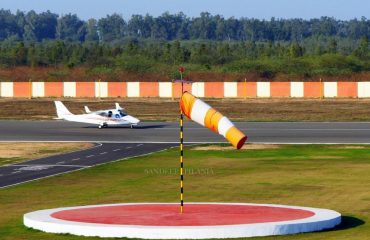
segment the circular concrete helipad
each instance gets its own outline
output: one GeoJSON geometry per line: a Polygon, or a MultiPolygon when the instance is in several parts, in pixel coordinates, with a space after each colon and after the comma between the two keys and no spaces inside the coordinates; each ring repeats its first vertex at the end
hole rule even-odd
{"type": "Polygon", "coordinates": [[[258,236],[282,235],[318,231],[333,228],[341,222],[341,215],[335,211],[323,209],[290,206],[262,204],[218,203],[186,203],[184,209],[184,214],[179,213],[179,204],[167,203],[136,203],[132,204],[122,204],[87,206],[43,210],[24,214],[24,224],[28,227],[51,233],[66,233],[83,236],[116,237],[155,239],[193,239],[249,237],[258,236]]]}

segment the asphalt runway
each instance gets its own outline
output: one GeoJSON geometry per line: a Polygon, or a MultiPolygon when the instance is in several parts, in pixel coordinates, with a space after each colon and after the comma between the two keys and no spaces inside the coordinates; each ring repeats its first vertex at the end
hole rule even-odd
{"type": "Polygon", "coordinates": [[[136,156],[140,156],[163,150],[176,145],[174,144],[143,144],[104,143],[102,144],[97,144],[93,147],[85,150],[79,151],[27,161],[17,164],[0,167],[0,188],[8,187],[35,180],[58,175],[69,172],[71,172],[118,160],[127,159],[136,156]]]}
{"type": "MultiPolygon", "coordinates": [[[[118,160],[151,153],[179,145],[179,130],[178,123],[164,122],[145,122],[135,129],[128,127],[118,127],[102,129],[85,124],[57,121],[0,121],[0,141],[8,142],[33,141],[72,141],[95,142],[96,146],[90,149],[54,156],[29,161],[18,164],[0,167],[0,188],[10,187],[18,184],[78,170],[118,160]]],[[[303,143],[326,144],[331,143],[370,144],[370,123],[340,123],[286,122],[282,123],[266,122],[238,122],[237,126],[248,135],[250,143],[303,143]]],[[[214,143],[225,142],[224,138],[193,122],[185,122],[184,135],[185,143],[214,143]]]]}
{"type": "MultiPolygon", "coordinates": [[[[132,129],[129,127],[118,127],[102,129],[86,124],[75,123],[62,121],[0,121],[0,141],[72,141],[95,142],[138,143],[179,142],[179,130],[178,123],[174,122],[143,122],[138,128],[132,129]]],[[[253,143],[370,143],[370,122],[340,122],[336,123],[330,122],[258,122],[239,122],[235,124],[244,132],[249,136],[248,142],[253,143]]],[[[185,122],[184,133],[184,141],[190,143],[194,143],[226,142],[223,137],[210,131],[195,123],[189,122],[185,122]]]]}

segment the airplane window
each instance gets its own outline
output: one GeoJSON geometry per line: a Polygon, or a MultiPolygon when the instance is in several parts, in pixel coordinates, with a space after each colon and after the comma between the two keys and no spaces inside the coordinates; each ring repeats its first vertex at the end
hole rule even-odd
{"type": "Polygon", "coordinates": [[[109,118],[112,117],[112,111],[110,111],[109,110],[108,115],[109,118]]]}

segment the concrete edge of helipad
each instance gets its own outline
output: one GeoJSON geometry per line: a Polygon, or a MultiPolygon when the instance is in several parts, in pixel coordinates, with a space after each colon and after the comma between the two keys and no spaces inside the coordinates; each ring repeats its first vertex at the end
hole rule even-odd
{"type": "Polygon", "coordinates": [[[200,239],[223,238],[236,238],[293,234],[320,231],[333,228],[341,223],[341,214],[332,210],[324,209],[270,204],[226,203],[190,203],[193,204],[216,204],[239,205],[279,207],[293,209],[307,210],[315,213],[314,216],[298,220],[274,222],[246,224],[210,226],[152,226],[100,224],[76,222],[61,220],[51,217],[53,213],[65,210],[69,210],[82,208],[101,207],[124,205],[159,204],[169,204],[167,203],[129,203],[121,204],[95,205],[52,209],[36,211],[24,215],[24,225],[30,228],[50,233],[67,234],[90,237],[102,237],[121,238],[119,237],[150,239],[200,239]]]}

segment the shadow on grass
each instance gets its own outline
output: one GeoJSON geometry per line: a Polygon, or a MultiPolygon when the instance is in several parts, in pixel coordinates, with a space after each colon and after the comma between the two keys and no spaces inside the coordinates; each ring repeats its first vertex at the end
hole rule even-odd
{"type": "Polygon", "coordinates": [[[365,221],[362,220],[358,218],[350,216],[342,216],[342,219],[341,224],[340,224],[336,227],[330,231],[334,231],[345,230],[357,227],[365,224],[365,221]]]}

